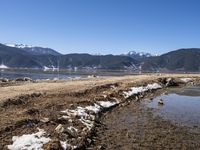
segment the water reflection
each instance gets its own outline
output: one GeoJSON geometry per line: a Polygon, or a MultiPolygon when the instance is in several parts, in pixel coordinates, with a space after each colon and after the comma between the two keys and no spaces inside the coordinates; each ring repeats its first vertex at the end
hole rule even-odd
{"type": "Polygon", "coordinates": [[[163,116],[163,117],[182,124],[187,125],[196,125],[200,126],[200,86],[194,86],[192,87],[184,88],[180,90],[174,90],[173,92],[171,91],[170,93],[159,96],[153,99],[152,101],[150,100],[147,101],[147,105],[148,107],[156,109],[156,114],[163,116]],[[164,104],[160,106],[158,102],[162,99],[164,104]]]}

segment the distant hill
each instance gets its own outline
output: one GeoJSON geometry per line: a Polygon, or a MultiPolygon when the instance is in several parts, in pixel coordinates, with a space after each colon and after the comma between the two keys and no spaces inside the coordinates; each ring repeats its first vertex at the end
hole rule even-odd
{"type": "Polygon", "coordinates": [[[115,69],[119,68],[123,69],[128,68],[135,69],[135,64],[139,63],[135,60],[129,57],[125,56],[106,55],[98,55],[98,56],[86,54],[67,54],[62,57],[60,64],[61,66],[65,66],[80,67],[85,67],[100,68],[115,69]]]}
{"type": "Polygon", "coordinates": [[[4,44],[7,46],[15,48],[18,48],[28,52],[34,55],[53,55],[58,56],[56,55],[61,55],[60,53],[55,50],[54,50],[50,48],[46,48],[35,46],[31,46],[23,44],[4,44]]]}
{"type": "Polygon", "coordinates": [[[36,62],[33,56],[32,56],[27,52],[23,50],[17,48],[11,47],[6,46],[2,44],[0,44],[0,63],[4,63],[6,66],[13,67],[31,68],[39,68],[41,67],[39,63],[36,62]]]}
{"type": "Polygon", "coordinates": [[[142,69],[143,70],[156,71],[160,70],[160,71],[164,70],[179,71],[200,71],[200,49],[196,48],[192,48],[188,49],[181,49],[173,51],[170,52],[157,57],[151,57],[143,59],[141,63],[142,69]]]}
{"type": "Polygon", "coordinates": [[[32,47],[24,46],[17,47],[15,46],[8,46],[1,44],[0,45],[0,62],[3,62],[6,66],[10,67],[31,68],[55,68],[59,67],[64,69],[75,68],[91,68],[118,69],[136,69],[138,68],[134,65],[139,63],[138,62],[138,61],[126,56],[122,56],[106,55],[99,56],[86,54],[67,54],[67,55],[47,53],[37,53],[37,54],[27,51],[27,47],[30,48],[32,47]]]}
{"type": "Polygon", "coordinates": [[[155,71],[153,72],[162,71],[188,71],[193,72],[200,71],[200,49],[196,48],[185,49],[181,49],[169,52],[160,56],[152,56],[147,53],[142,53],[130,52],[126,55],[101,55],[79,54],[69,54],[63,55],[53,50],[39,47],[33,47],[21,45],[9,46],[4,45],[0,43],[0,61],[0,65],[4,67],[19,68],[46,68],[44,69],[56,68],[58,67],[64,69],[96,69],[100,68],[107,69],[122,69],[148,71],[155,71]]]}

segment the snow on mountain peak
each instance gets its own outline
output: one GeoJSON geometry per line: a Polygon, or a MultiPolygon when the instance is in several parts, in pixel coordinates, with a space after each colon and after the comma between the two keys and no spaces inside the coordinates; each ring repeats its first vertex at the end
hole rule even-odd
{"type": "Polygon", "coordinates": [[[148,57],[153,56],[149,53],[141,52],[131,51],[127,53],[127,55],[132,56],[137,56],[144,57],[148,57]]]}
{"type": "Polygon", "coordinates": [[[18,48],[32,48],[33,46],[28,45],[24,44],[5,44],[6,46],[18,48]]]}

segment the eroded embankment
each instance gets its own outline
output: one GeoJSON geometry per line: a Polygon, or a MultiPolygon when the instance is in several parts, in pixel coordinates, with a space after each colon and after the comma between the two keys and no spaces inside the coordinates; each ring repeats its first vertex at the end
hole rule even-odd
{"type": "Polygon", "coordinates": [[[103,113],[111,110],[117,106],[125,106],[131,101],[138,101],[146,95],[151,96],[153,91],[167,87],[194,81],[186,78],[176,80],[169,78],[161,78],[155,81],[150,80],[144,83],[143,82],[131,84],[130,83],[125,86],[121,83],[109,84],[98,86],[79,92],[75,92],[56,94],[41,94],[38,96],[25,96],[29,98],[18,97],[18,98],[9,100],[4,102],[1,107],[1,122],[0,137],[1,139],[0,148],[3,149],[37,148],[52,149],[50,148],[59,149],[84,149],[94,142],[94,138],[96,134],[96,127],[102,126],[100,119],[103,113]]]}
{"type": "MultiPolygon", "coordinates": [[[[87,149],[117,149],[121,150],[126,149],[184,149],[199,149],[200,145],[199,141],[200,139],[200,128],[196,126],[192,127],[184,126],[178,123],[171,122],[171,121],[154,114],[154,109],[148,107],[139,101],[135,101],[131,100],[125,107],[117,107],[112,110],[101,117],[102,126],[96,128],[96,133],[94,136],[94,142],[87,149]]],[[[161,94],[166,92],[170,87],[165,87],[162,89],[148,94],[139,100],[149,99],[149,101],[161,94]]],[[[189,86],[196,84],[199,84],[199,80],[192,81],[191,79],[187,78],[182,78],[181,81],[183,81],[189,86]]],[[[176,81],[176,85],[184,86],[186,85],[176,81]]],[[[158,105],[164,105],[162,104],[158,103],[158,105]]]]}

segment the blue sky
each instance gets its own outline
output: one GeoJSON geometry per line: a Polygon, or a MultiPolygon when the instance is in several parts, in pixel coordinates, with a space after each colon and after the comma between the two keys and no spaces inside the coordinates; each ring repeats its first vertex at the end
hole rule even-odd
{"type": "Polygon", "coordinates": [[[140,51],[144,51],[156,54],[156,53],[161,54],[171,50],[174,50],[179,48],[200,47],[200,0],[0,0],[0,43],[21,43],[40,46],[49,47],[57,50],[62,53],[89,53],[94,54],[98,53],[105,54],[121,54],[133,50],[140,51]]]}

